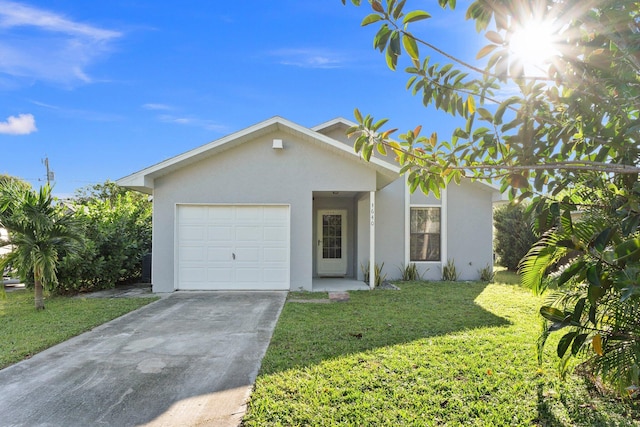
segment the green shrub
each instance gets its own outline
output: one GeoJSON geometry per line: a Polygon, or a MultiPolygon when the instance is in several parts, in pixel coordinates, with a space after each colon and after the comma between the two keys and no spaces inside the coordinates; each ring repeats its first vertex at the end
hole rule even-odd
{"type": "Polygon", "coordinates": [[[516,271],[521,260],[536,242],[537,238],[532,229],[531,221],[526,218],[525,209],[521,204],[516,205],[508,204],[494,209],[494,225],[495,229],[494,250],[497,256],[497,263],[511,271],[516,271]]]}
{"type": "Polygon", "coordinates": [[[493,270],[493,266],[488,265],[487,266],[478,270],[479,276],[480,276],[480,280],[486,282],[493,282],[495,274],[493,270]]]}
{"type": "MultiPolygon", "coordinates": [[[[374,269],[375,279],[374,277],[375,287],[380,286],[387,276],[387,274],[382,275],[382,270],[384,266],[384,261],[380,266],[375,262],[374,269]]],[[[370,264],[368,261],[366,266],[361,264],[361,269],[363,273],[364,277],[364,282],[368,284],[370,283],[370,264]]]]}
{"type": "Polygon", "coordinates": [[[106,184],[92,187],[95,193],[83,193],[70,207],[81,226],[85,241],[84,248],[77,254],[63,256],[58,270],[59,284],[55,290],[59,293],[71,293],[111,288],[120,282],[131,282],[141,278],[142,257],[151,250],[151,205],[146,196],[117,187],[114,183],[107,182],[106,184]]]}
{"type": "Polygon", "coordinates": [[[449,259],[445,265],[443,266],[442,273],[442,280],[445,281],[457,281],[459,277],[459,272],[458,272],[453,259],[449,259]]]}
{"type": "Polygon", "coordinates": [[[401,272],[401,281],[414,281],[421,280],[422,276],[419,272],[415,263],[409,263],[407,266],[403,265],[399,268],[401,272]]]}

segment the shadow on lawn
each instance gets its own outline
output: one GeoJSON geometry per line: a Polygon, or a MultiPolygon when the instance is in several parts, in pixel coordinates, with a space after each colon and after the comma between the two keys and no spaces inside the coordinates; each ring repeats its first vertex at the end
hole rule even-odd
{"type": "Polygon", "coordinates": [[[261,370],[264,375],[290,369],[315,365],[319,362],[340,356],[471,329],[511,325],[509,321],[489,312],[474,302],[488,284],[475,282],[425,282],[419,283],[401,283],[401,291],[364,291],[350,292],[350,302],[323,304],[287,302],[283,310],[261,370]]]}

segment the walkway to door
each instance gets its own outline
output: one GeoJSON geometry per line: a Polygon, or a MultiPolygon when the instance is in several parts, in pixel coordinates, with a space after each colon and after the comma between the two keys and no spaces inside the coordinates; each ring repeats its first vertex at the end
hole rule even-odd
{"type": "Polygon", "coordinates": [[[362,281],[356,280],[352,278],[313,278],[312,287],[313,292],[336,292],[345,291],[366,290],[370,290],[369,286],[362,281]]]}

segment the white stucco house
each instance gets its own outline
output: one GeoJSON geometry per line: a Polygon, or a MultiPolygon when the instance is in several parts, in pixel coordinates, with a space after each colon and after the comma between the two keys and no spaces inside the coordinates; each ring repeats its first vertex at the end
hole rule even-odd
{"type": "Polygon", "coordinates": [[[171,292],[176,290],[314,290],[326,278],[363,281],[362,267],[372,261],[383,266],[389,279],[400,277],[400,266],[415,263],[425,279],[440,280],[442,265],[453,259],[462,280],[478,280],[480,268],[492,265],[492,202],[500,196],[495,188],[479,182],[464,181],[459,185],[450,185],[439,199],[418,192],[410,194],[404,177],[399,176],[399,167],[390,160],[373,157],[369,163],[356,154],[344,131],[354,124],[344,119],[335,119],[312,128],[302,126],[280,117],[274,117],[119,179],[118,185],[153,195],[153,227],[152,280],[154,292],[171,292]]]}

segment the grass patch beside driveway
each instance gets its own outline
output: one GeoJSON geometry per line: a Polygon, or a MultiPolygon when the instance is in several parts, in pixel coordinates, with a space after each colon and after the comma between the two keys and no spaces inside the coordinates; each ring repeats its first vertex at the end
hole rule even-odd
{"type": "Polygon", "coordinates": [[[29,357],[36,353],[145,305],[158,299],[157,297],[145,298],[79,298],[59,297],[47,298],[45,302],[46,310],[34,310],[34,297],[32,291],[18,291],[8,292],[5,299],[0,299],[0,369],[29,357]]]}
{"type": "Polygon", "coordinates": [[[541,368],[537,366],[535,343],[540,327],[538,312],[542,300],[516,285],[454,282],[450,283],[429,283],[401,283],[401,291],[350,292],[350,302],[326,304],[302,304],[291,300],[286,303],[261,368],[244,422],[245,426],[294,425],[475,425],[479,426],[530,425],[561,426],[586,425],[639,425],[640,412],[628,403],[593,395],[580,377],[572,376],[564,383],[558,378],[553,341],[546,347],[549,351],[541,368]]]}

